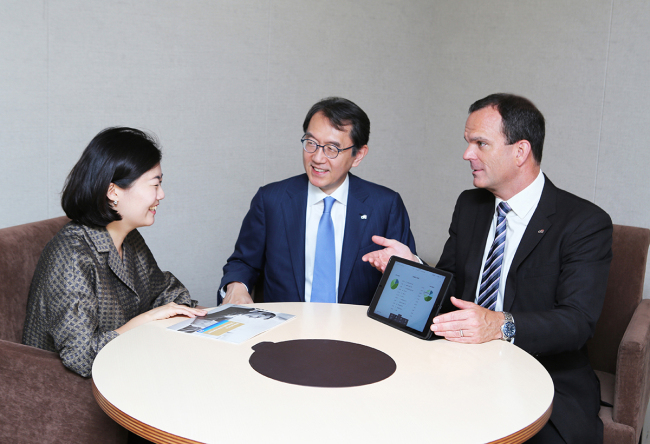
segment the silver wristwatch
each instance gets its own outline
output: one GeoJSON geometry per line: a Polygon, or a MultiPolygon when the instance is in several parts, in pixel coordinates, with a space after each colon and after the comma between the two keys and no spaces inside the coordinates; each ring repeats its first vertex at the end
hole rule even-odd
{"type": "Polygon", "coordinates": [[[514,340],[516,332],[515,324],[513,316],[507,312],[503,312],[505,319],[505,321],[501,328],[502,335],[501,339],[510,342],[514,340]]]}

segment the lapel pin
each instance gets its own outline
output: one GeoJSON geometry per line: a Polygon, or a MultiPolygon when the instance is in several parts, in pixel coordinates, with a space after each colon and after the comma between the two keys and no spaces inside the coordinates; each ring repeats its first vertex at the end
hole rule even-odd
{"type": "Polygon", "coordinates": [[[367,215],[363,214],[365,215],[361,215],[361,219],[364,220],[368,219],[367,218],[367,215]]]}
{"type": "Polygon", "coordinates": [[[543,229],[542,229],[538,231],[538,233],[543,234],[545,230],[543,229]]]}

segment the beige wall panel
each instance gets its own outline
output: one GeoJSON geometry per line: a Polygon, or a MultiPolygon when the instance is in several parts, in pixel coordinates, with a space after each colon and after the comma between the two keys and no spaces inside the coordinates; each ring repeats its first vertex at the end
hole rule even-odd
{"type": "Polygon", "coordinates": [[[451,2],[369,0],[317,2],[286,1],[120,1],[78,0],[4,1],[0,6],[0,124],[0,185],[12,191],[3,193],[0,227],[61,215],[59,196],[65,177],[91,138],[105,126],[130,125],[157,133],[164,150],[165,196],[155,226],[141,230],[162,267],[175,273],[204,305],[213,304],[221,269],[231,251],[251,199],[259,186],[303,172],[299,141],[304,117],[311,104],[331,94],[350,98],[367,111],[372,123],[369,155],[353,173],[399,191],[408,207],[420,255],[435,264],[442,249],[457,195],[472,184],[469,166],[461,158],[466,145],[462,139],[467,107],[476,99],[496,91],[514,92],[532,98],[548,119],[543,169],[557,185],[603,206],[616,222],[650,227],[650,211],[641,204],[647,196],[641,170],[646,153],[633,137],[647,126],[649,43],[645,24],[650,18],[647,1],[548,1],[462,0],[451,2]]]}
{"type": "Polygon", "coordinates": [[[47,7],[43,2],[13,0],[0,3],[0,184],[1,196],[0,227],[44,219],[48,217],[49,174],[48,157],[48,83],[47,68],[48,64],[47,7]]]}
{"type": "Polygon", "coordinates": [[[436,7],[428,56],[431,60],[430,82],[426,91],[428,105],[426,117],[428,147],[421,149],[419,175],[430,177],[430,194],[420,193],[417,207],[423,220],[418,218],[415,225],[424,232],[417,242],[422,256],[435,263],[443,248],[456,199],[461,190],[473,187],[469,164],[461,159],[466,146],[462,138],[469,104],[493,92],[510,92],[526,96],[536,104],[547,118],[547,132],[542,167],[555,184],[590,200],[593,196],[606,61],[610,3],[604,0],[593,2],[545,2],[475,1],[443,2],[436,7]]]}
{"type": "MultiPolygon", "coordinates": [[[[363,1],[354,3],[326,2],[287,2],[276,4],[271,13],[270,47],[271,57],[269,77],[276,80],[269,87],[270,103],[279,110],[275,115],[269,114],[269,146],[286,142],[290,148],[285,155],[279,154],[269,158],[266,177],[269,182],[303,172],[299,143],[303,119],[310,106],[323,97],[337,95],[351,99],[366,111],[371,121],[370,152],[360,166],[354,169],[352,173],[392,188],[401,194],[411,212],[418,213],[416,196],[420,193],[420,185],[412,176],[420,172],[419,154],[425,134],[426,91],[432,62],[426,55],[432,31],[432,6],[429,2],[413,3],[386,2],[379,9],[376,2],[363,1]],[[299,107],[298,114],[288,107],[299,107]]],[[[414,233],[418,240],[418,230],[414,222],[414,233]]]]}
{"type": "MultiPolygon", "coordinates": [[[[650,127],[650,30],[647,25],[650,14],[650,3],[642,0],[614,2],[608,66],[599,157],[595,195],[596,203],[607,210],[616,224],[650,227],[650,211],[647,204],[650,200],[650,191],[647,167],[650,163],[650,149],[646,146],[645,135],[650,127]]],[[[645,296],[650,298],[650,280],[646,273],[645,296]]]]}
{"type": "Polygon", "coordinates": [[[50,85],[51,179],[50,213],[61,212],[57,195],[68,172],[92,137],[104,127],[118,125],[133,126],[156,133],[162,145],[165,198],[162,202],[155,226],[141,229],[161,267],[172,271],[203,304],[214,304],[222,266],[232,245],[244,213],[236,211],[240,202],[247,202],[264,180],[257,172],[263,170],[263,145],[266,104],[268,9],[248,7],[234,8],[230,2],[79,2],[58,2],[50,7],[50,85]]]}

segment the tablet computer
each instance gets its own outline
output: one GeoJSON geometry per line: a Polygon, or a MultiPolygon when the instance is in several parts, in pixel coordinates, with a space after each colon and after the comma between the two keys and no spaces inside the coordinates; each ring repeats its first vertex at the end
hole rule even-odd
{"type": "Polygon", "coordinates": [[[392,256],[389,261],[368,309],[368,316],[371,318],[423,339],[434,339],[434,334],[430,329],[433,319],[439,312],[444,300],[448,297],[447,294],[453,274],[415,262],[392,256]]]}

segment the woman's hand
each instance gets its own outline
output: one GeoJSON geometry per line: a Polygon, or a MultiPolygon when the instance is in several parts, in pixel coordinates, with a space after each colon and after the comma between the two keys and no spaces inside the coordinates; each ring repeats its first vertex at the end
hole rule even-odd
{"type": "Polygon", "coordinates": [[[204,316],[207,314],[207,310],[203,309],[189,307],[185,305],[176,304],[174,301],[167,304],[156,308],[144,313],[139,316],[147,315],[150,317],[149,321],[160,320],[179,315],[183,315],[192,318],[198,316],[204,316]]]}
{"type": "Polygon", "coordinates": [[[121,334],[136,327],[151,321],[166,319],[178,315],[186,316],[192,318],[199,316],[204,316],[207,314],[207,310],[197,308],[193,308],[183,305],[176,304],[174,301],[167,304],[153,309],[152,309],[133,318],[121,327],[115,330],[117,333],[121,334]]]}

